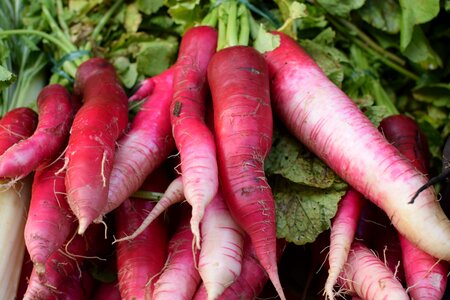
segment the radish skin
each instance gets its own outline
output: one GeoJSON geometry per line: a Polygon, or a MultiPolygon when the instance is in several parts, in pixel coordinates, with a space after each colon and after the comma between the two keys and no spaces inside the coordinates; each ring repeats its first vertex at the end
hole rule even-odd
{"type": "Polygon", "coordinates": [[[335,299],[333,289],[344,266],[354,239],[361,211],[362,206],[365,202],[365,200],[361,194],[350,187],[340,201],[336,216],[333,219],[330,231],[330,245],[328,259],[329,264],[328,277],[325,284],[324,293],[327,297],[327,299],[335,299]]]}
{"type": "Polygon", "coordinates": [[[105,60],[100,58],[92,58],[81,64],[77,71],[74,88],[76,96],[82,98],[83,104],[75,116],[72,127],[65,158],[67,162],[67,170],[65,180],[68,202],[79,222],[78,233],[82,234],[95,218],[99,217],[107,203],[110,176],[113,163],[116,141],[126,128],[128,121],[128,99],[120,83],[113,66],[105,60]]]}
{"type": "Polygon", "coordinates": [[[192,245],[193,235],[191,231],[189,222],[191,215],[191,208],[181,205],[181,211],[180,222],[175,233],[169,242],[168,251],[168,257],[161,274],[154,285],[154,291],[152,296],[152,300],[178,299],[191,300],[201,280],[200,275],[196,267],[196,263],[198,260],[198,250],[194,254],[192,245]]]}
{"type": "Polygon", "coordinates": [[[137,237],[146,230],[148,226],[173,204],[180,202],[184,200],[183,185],[181,176],[179,176],[170,183],[160,200],[158,201],[139,226],[129,235],[115,240],[114,243],[127,241],[128,240],[132,240],[137,237]]]}
{"type": "Polygon", "coordinates": [[[219,171],[219,175],[224,196],[231,213],[238,224],[250,237],[254,245],[257,257],[268,274],[281,299],[285,299],[279,279],[276,255],[276,231],[275,204],[271,190],[264,173],[264,160],[270,150],[272,139],[272,112],[270,103],[268,70],[264,59],[255,49],[245,46],[233,46],[218,51],[212,58],[208,67],[208,80],[213,101],[214,117],[214,123],[219,171]]]}
{"type": "Polygon", "coordinates": [[[217,44],[217,32],[214,28],[207,26],[199,26],[192,28],[185,32],[181,41],[178,57],[174,67],[174,92],[170,110],[170,117],[174,139],[181,158],[181,171],[185,198],[192,207],[191,229],[194,235],[196,247],[200,249],[200,232],[199,225],[206,207],[212,200],[218,190],[218,172],[214,139],[212,133],[206,125],[205,120],[207,84],[206,73],[209,62],[216,50],[217,44]]]}
{"type": "Polygon", "coordinates": [[[207,207],[201,225],[202,248],[200,252],[198,269],[207,292],[209,300],[217,299],[222,294],[224,290],[234,282],[240,274],[241,270],[243,252],[244,234],[232,217],[225,203],[220,190],[216,195],[211,203],[207,207]]]}
{"type": "MultiPolygon", "coordinates": [[[[146,89],[145,93],[139,90],[141,96],[151,92],[139,111],[131,122],[130,130],[122,137],[118,140],[118,144],[111,173],[107,203],[100,216],[101,217],[115,209],[127,198],[137,191],[148,175],[152,173],[170,154],[175,148],[175,144],[172,137],[169,112],[169,108],[173,93],[173,69],[169,69],[159,75],[146,80],[151,82],[152,89],[146,89]]],[[[149,83],[143,86],[148,86],[149,83]]]]}
{"type": "Polygon", "coordinates": [[[352,295],[356,295],[363,299],[382,300],[388,299],[393,300],[401,299],[402,300],[408,300],[409,298],[406,292],[399,281],[395,278],[393,273],[389,270],[379,258],[375,256],[373,252],[360,242],[354,242],[349,253],[348,259],[338,281],[345,291],[349,292],[352,295]]]}
{"type": "MultiPolygon", "coordinates": [[[[449,269],[448,261],[440,261],[416,247],[403,236],[399,234],[400,243],[402,251],[402,257],[406,282],[408,286],[408,291],[412,299],[420,299],[439,300],[443,297],[448,280],[447,276],[449,269]]],[[[403,115],[393,115],[382,120],[379,127],[381,131],[389,142],[391,142],[406,158],[410,160],[416,169],[424,174],[428,174],[429,166],[429,157],[428,144],[426,138],[420,130],[416,122],[412,119],[403,115]]]]}
{"type": "MultiPolygon", "coordinates": [[[[161,218],[156,220],[150,225],[135,239],[117,244],[117,264],[119,288],[122,299],[151,299],[153,287],[150,281],[155,276],[157,276],[163,267],[167,257],[167,245],[168,241],[167,232],[162,219],[161,218]]],[[[152,210],[155,204],[153,202],[130,198],[123,202],[115,211],[116,234],[120,238],[128,235],[136,229],[145,217],[148,211],[152,210]]]]}
{"type": "Polygon", "coordinates": [[[71,237],[67,240],[65,245],[53,253],[45,263],[45,273],[38,274],[35,267],[33,267],[27,290],[24,296],[23,300],[48,299],[65,299],[66,295],[62,294],[64,288],[64,284],[68,281],[74,281],[73,276],[82,276],[81,267],[86,256],[95,255],[95,249],[94,245],[101,236],[103,232],[102,225],[96,225],[90,227],[83,236],[77,234],[73,230],[71,237]]]}
{"type": "Polygon", "coordinates": [[[21,108],[16,108],[6,113],[0,120],[0,156],[9,148],[18,142],[31,136],[35,130],[38,122],[38,116],[36,112],[29,108],[25,107],[19,107],[21,108]]]}
{"type": "Polygon", "coordinates": [[[324,161],[342,178],[367,198],[384,210],[397,230],[419,248],[436,257],[445,260],[450,260],[450,222],[438,204],[435,191],[431,188],[421,193],[413,204],[409,203],[415,192],[427,182],[425,176],[419,172],[390,144],[357,107],[354,102],[329,80],[319,67],[293,39],[282,33],[275,33],[280,39],[280,45],[273,50],[264,53],[270,72],[272,101],[275,112],[297,138],[324,161]]]}
{"type": "Polygon", "coordinates": [[[17,178],[21,178],[29,174],[36,169],[38,165],[44,161],[53,157],[63,148],[67,140],[74,113],[75,106],[68,91],[62,86],[58,84],[53,84],[43,88],[39,94],[37,101],[39,116],[37,127],[32,136],[13,145],[0,156],[0,177],[17,178]]]}
{"type": "Polygon", "coordinates": [[[32,188],[32,195],[27,219],[24,232],[25,243],[33,263],[38,274],[44,272],[44,265],[49,256],[63,245],[70,233],[74,230],[75,218],[67,202],[65,194],[65,185],[64,180],[65,172],[57,173],[63,168],[64,164],[63,158],[59,158],[53,162],[46,162],[37,169],[34,176],[32,188]]]}
{"type": "MultiPolygon", "coordinates": [[[[263,289],[269,279],[264,269],[260,264],[256,256],[255,251],[249,239],[247,238],[244,243],[242,266],[240,275],[236,279],[217,299],[225,300],[230,299],[256,299],[263,289]]],[[[193,299],[194,300],[209,300],[205,285],[202,283],[198,289],[193,299]]]]}

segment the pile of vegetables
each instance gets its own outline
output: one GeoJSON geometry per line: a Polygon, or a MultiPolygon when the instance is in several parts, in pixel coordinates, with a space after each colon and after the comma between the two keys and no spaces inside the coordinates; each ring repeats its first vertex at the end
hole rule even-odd
{"type": "Polygon", "coordinates": [[[0,174],[1,180],[0,201],[0,239],[5,256],[0,261],[1,296],[6,299],[218,299],[252,299],[263,296],[283,299],[342,298],[379,299],[445,299],[450,257],[450,210],[447,181],[450,143],[443,145],[450,132],[449,102],[450,56],[446,50],[450,37],[446,22],[450,9],[450,1],[372,0],[260,1],[236,0],[206,1],[11,0],[0,2],[0,174]]]}

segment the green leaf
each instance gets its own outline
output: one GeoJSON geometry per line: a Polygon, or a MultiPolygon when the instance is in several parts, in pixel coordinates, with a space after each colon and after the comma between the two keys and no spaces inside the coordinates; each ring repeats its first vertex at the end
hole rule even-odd
{"type": "Polygon", "coordinates": [[[430,84],[417,87],[413,89],[413,95],[415,99],[428,103],[432,103],[434,105],[438,107],[446,107],[450,108],[450,84],[437,83],[435,84],[430,84]]]}
{"type": "Polygon", "coordinates": [[[361,9],[357,10],[362,19],[374,27],[388,33],[393,34],[398,33],[400,29],[401,12],[400,7],[397,1],[393,0],[385,0],[381,1],[375,0],[366,0],[366,2],[361,9]]]}
{"type": "Polygon", "coordinates": [[[16,81],[17,77],[7,69],[4,67],[0,65],[0,91],[9,86],[16,81]]]}
{"type": "Polygon", "coordinates": [[[150,15],[157,12],[164,4],[164,0],[137,0],[137,5],[140,11],[147,15],[150,15]]]}
{"type": "Polygon", "coordinates": [[[295,183],[301,184],[313,187],[322,188],[330,188],[336,180],[336,175],[329,167],[313,154],[304,146],[300,143],[292,136],[286,133],[280,134],[276,133],[271,151],[265,163],[266,172],[270,175],[274,174],[279,175],[295,183]]]}
{"type": "Polygon", "coordinates": [[[345,0],[341,1],[331,0],[318,0],[317,2],[322,6],[331,14],[344,17],[349,15],[349,13],[353,10],[361,8],[364,4],[366,0],[345,0]]]}
{"type": "Polygon", "coordinates": [[[403,54],[409,58],[413,62],[419,65],[422,69],[427,70],[433,70],[437,68],[442,66],[441,58],[437,54],[431,47],[421,28],[416,26],[413,31],[411,41],[406,48],[403,50],[403,54]]]}
{"type": "Polygon", "coordinates": [[[178,41],[174,38],[169,38],[165,40],[159,39],[143,44],[140,52],[137,57],[137,69],[139,73],[145,76],[154,76],[162,72],[171,66],[175,59],[178,47],[178,41]]]}
{"type": "Polygon", "coordinates": [[[201,21],[207,10],[207,6],[203,5],[202,7],[200,4],[200,0],[177,0],[179,1],[171,0],[165,0],[164,4],[168,7],[168,12],[171,17],[175,23],[180,25],[177,31],[181,34],[188,28],[201,21]]]}
{"type": "Polygon", "coordinates": [[[124,26],[127,32],[132,33],[133,33],[137,32],[140,25],[142,21],[142,16],[139,12],[139,10],[136,4],[134,3],[133,3],[126,6],[124,26]]]}
{"type": "Polygon", "coordinates": [[[425,23],[431,20],[436,17],[439,12],[440,5],[439,0],[429,0],[425,1],[409,0],[399,0],[402,12],[401,24],[400,41],[400,46],[402,50],[406,49],[410,43],[413,37],[413,32],[416,25],[425,23]]]}
{"type": "Polygon", "coordinates": [[[286,239],[287,241],[300,245],[312,242],[316,239],[318,235],[330,227],[330,221],[334,216],[337,210],[338,203],[345,192],[345,184],[337,184],[328,189],[320,189],[292,183],[281,177],[276,177],[271,183],[271,185],[276,203],[277,231],[277,237],[286,239]]]}
{"type": "Polygon", "coordinates": [[[312,58],[317,62],[320,67],[330,80],[334,82],[336,85],[340,86],[343,80],[344,76],[344,72],[341,63],[348,61],[347,57],[341,51],[334,47],[331,43],[334,37],[334,32],[331,28],[327,28],[319,35],[313,40],[301,40],[300,43],[312,58]]]}
{"type": "Polygon", "coordinates": [[[257,36],[254,42],[254,48],[258,50],[261,53],[263,53],[271,51],[277,48],[280,44],[280,37],[271,33],[266,31],[263,25],[261,25],[258,32],[257,36]]]}

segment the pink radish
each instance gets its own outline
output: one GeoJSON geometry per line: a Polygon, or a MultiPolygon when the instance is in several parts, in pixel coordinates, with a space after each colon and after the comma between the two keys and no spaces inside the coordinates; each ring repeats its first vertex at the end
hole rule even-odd
{"type": "Polygon", "coordinates": [[[329,267],[327,280],[324,289],[324,293],[328,299],[334,299],[334,293],[333,289],[342,270],[346,262],[352,243],[354,239],[361,211],[362,206],[365,202],[365,200],[360,193],[351,188],[350,187],[340,201],[336,216],[333,219],[330,231],[330,243],[328,259],[329,267]]]}
{"type": "MultiPolygon", "coordinates": [[[[447,261],[440,261],[417,248],[401,235],[399,235],[402,252],[404,273],[410,296],[414,299],[433,299],[437,300],[442,299],[447,284],[449,265],[447,261]]],[[[429,168],[429,157],[428,144],[426,138],[420,130],[418,124],[412,119],[403,115],[393,115],[382,120],[380,124],[380,129],[388,141],[398,148],[403,155],[412,162],[419,172],[424,174],[428,174],[429,168]]]]}
{"type": "Polygon", "coordinates": [[[201,225],[201,229],[202,247],[200,251],[198,270],[199,270],[203,284],[207,291],[208,299],[217,299],[223,292],[226,288],[235,282],[241,271],[243,251],[244,235],[241,229],[236,223],[232,217],[225,203],[220,190],[216,195],[211,203],[207,207],[201,225]]]}
{"type": "Polygon", "coordinates": [[[218,189],[218,174],[214,138],[204,121],[206,106],[205,107],[207,88],[206,72],[210,60],[216,50],[217,44],[217,33],[214,28],[207,26],[198,26],[190,29],[184,33],[181,43],[177,60],[174,66],[174,92],[170,110],[170,115],[173,134],[177,148],[180,152],[181,164],[181,171],[183,182],[185,198],[192,206],[191,226],[197,248],[200,248],[200,238],[199,225],[206,207],[212,200],[218,189]]]}
{"type": "Polygon", "coordinates": [[[64,181],[65,172],[58,173],[63,169],[64,161],[61,157],[53,162],[47,161],[38,168],[34,176],[32,188],[32,196],[24,233],[25,243],[37,273],[40,274],[44,272],[44,265],[49,256],[63,245],[70,233],[74,231],[75,218],[67,202],[64,181]]]}
{"type": "Polygon", "coordinates": [[[178,299],[192,299],[193,296],[201,280],[200,275],[196,267],[196,263],[198,259],[198,252],[192,252],[192,245],[193,235],[190,228],[189,221],[191,217],[191,208],[182,204],[180,220],[174,235],[169,242],[168,253],[168,257],[164,267],[158,279],[154,281],[154,291],[152,297],[153,300],[178,299]]]}
{"type": "Polygon", "coordinates": [[[128,120],[128,99],[120,83],[113,66],[105,60],[100,58],[92,58],[81,64],[77,71],[74,89],[76,95],[82,98],[83,104],[75,116],[65,157],[67,161],[67,170],[65,179],[68,202],[79,222],[78,233],[82,234],[95,218],[99,217],[107,203],[110,176],[113,163],[116,141],[126,128],[128,120]]]}
{"type": "MultiPolygon", "coordinates": [[[[260,264],[256,256],[254,248],[251,244],[250,239],[246,238],[244,245],[242,266],[240,275],[238,277],[217,299],[225,300],[230,299],[256,299],[263,289],[269,279],[264,269],[260,264]]],[[[209,300],[205,285],[202,283],[197,291],[193,300],[209,300]]]]}
{"type": "Polygon", "coordinates": [[[64,147],[68,137],[70,127],[72,123],[75,107],[70,95],[62,85],[54,84],[43,88],[38,96],[37,103],[39,114],[39,118],[36,130],[33,135],[19,142],[12,146],[0,156],[0,177],[19,178],[24,177],[36,169],[38,165],[44,161],[53,157],[64,147]]]}
{"type": "MultiPolygon", "coordinates": [[[[120,292],[122,299],[150,299],[153,287],[151,280],[159,274],[163,267],[167,257],[167,244],[168,242],[167,231],[161,218],[156,220],[149,226],[135,239],[117,244],[117,259],[118,279],[120,292]]],[[[123,202],[115,211],[116,234],[120,238],[129,235],[138,227],[147,214],[147,212],[152,210],[155,204],[150,201],[148,201],[132,198],[123,202]]]]}
{"type": "Polygon", "coordinates": [[[346,263],[338,281],[345,291],[352,295],[356,295],[364,299],[378,300],[379,299],[391,299],[393,300],[400,299],[408,300],[409,298],[406,292],[399,281],[395,278],[393,273],[389,270],[379,258],[363,244],[355,241],[352,246],[346,263]]]}
{"type": "Polygon", "coordinates": [[[39,275],[34,267],[30,278],[28,287],[23,299],[25,300],[44,299],[59,299],[66,297],[62,294],[63,288],[63,284],[73,276],[81,276],[80,266],[84,260],[86,256],[95,255],[94,245],[95,241],[101,238],[102,230],[102,225],[96,225],[89,228],[86,232],[84,236],[78,235],[73,232],[72,238],[68,238],[65,245],[53,253],[45,263],[45,273],[39,275]]]}
{"type": "Polygon", "coordinates": [[[225,200],[235,220],[250,237],[254,245],[257,256],[261,264],[267,272],[281,299],[285,299],[279,279],[276,256],[276,233],[275,204],[271,190],[264,173],[264,161],[271,147],[272,137],[272,112],[270,102],[268,69],[263,57],[253,48],[246,46],[233,46],[218,51],[212,58],[208,67],[208,80],[213,101],[215,134],[217,147],[219,174],[225,200]]]}
{"type": "Polygon", "coordinates": [[[144,220],[143,219],[141,224],[133,231],[129,233],[129,235],[116,239],[115,243],[119,242],[123,242],[128,240],[132,240],[137,237],[146,230],[148,226],[173,204],[180,202],[184,200],[183,187],[182,179],[181,176],[173,180],[167,188],[160,200],[154,206],[148,213],[144,220]]]}
{"type": "Polygon", "coordinates": [[[397,149],[389,143],[357,107],[353,101],[328,79],[318,66],[294,40],[282,33],[275,33],[274,37],[279,38],[279,45],[274,49],[264,53],[270,72],[272,101],[275,112],[297,138],[322,159],[341,177],[367,198],[384,210],[397,230],[419,248],[440,259],[450,260],[450,222],[438,204],[435,191],[431,188],[421,193],[414,203],[410,203],[411,198],[418,189],[427,182],[426,177],[415,169],[408,160],[399,154],[397,149]]]}
{"type": "Polygon", "coordinates": [[[176,148],[172,137],[169,112],[169,106],[172,98],[173,68],[171,68],[159,75],[146,80],[147,83],[136,93],[141,96],[148,95],[148,97],[134,118],[131,123],[130,130],[122,137],[118,141],[118,145],[111,171],[107,205],[102,209],[101,217],[116,208],[128,197],[132,195],[142,184],[147,176],[153,172],[169,155],[176,148]],[[141,90],[151,84],[151,89],[143,89],[146,91],[141,90]]]}
{"type": "Polygon", "coordinates": [[[29,108],[24,107],[20,107],[12,110],[6,113],[0,120],[0,156],[9,148],[21,140],[25,139],[32,135],[36,128],[38,121],[38,116],[35,111],[29,108]]]}

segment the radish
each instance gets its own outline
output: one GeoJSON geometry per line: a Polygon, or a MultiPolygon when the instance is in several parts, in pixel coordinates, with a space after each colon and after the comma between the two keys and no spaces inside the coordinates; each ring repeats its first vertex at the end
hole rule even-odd
{"type": "Polygon", "coordinates": [[[207,88],[206,71],[210,60],[216,50],[217,44],[217,33],[214,28],[207,26],[198,26],[190,29],[183,34],[177,60],[174,66],[174,92],[170,110],[170,117],[174,139],[181,158],[181,171],[185,198],[192,206],[191,229],[194,235],[196,247],[200,249],[200,234],[199,225],[206,207],[212,200],[218,190],[218,174],[214,138],[204,121],[206,106],[205,107],[207,88]]]}
{"type": "Polygon", "coordinates": [[[2,155],[5,151],[16,143],[32,135],[36,128],[38,121],[38,116],[35,111],[29,108],[25,107],[19,107],[21,108],[16,108],[6,113],[0,120],[0,155],[2,155]]]}
{"type": "Polygon", "coordinates": [[[98,58],[92,58],[81,64],[77,71],[74,89],[76,95],[83,99],[83,104],[75,116],[72,127],[65,158],[67,162],[67,170],[65,180],[68,202],[79,222],[78,233],[82,234],[86,229],[102,212],[107,203],[110,176],[113,162],[116,141],[126,128],[128,120],[128,99],[116,75],[114,67],[104,59],[98,58]]]}
{"type": "Polygon", "coordinates": [[[74,230],[73,226],[75,219],[66,200],[64,178],[65,172],[58,173],[64,167],[64,160],[59,158],[53,162],[46,161],[37,169],[33,180],[31,201],[24,233],[25,243],[37,273],[40,274],[44,272],[44,265],[49,256],[63,245],[70,233],[74,230]]]}
{"type": "Polygon", "coordinates": [[[201,229],[202,247],[200,252],[198,269],[208,294],[208,299],[217,299],[228,286],[232,284],[240,274],[241,270],[242,262],[244,235],[241,229],[232,218],[220,191],[216,195],[211,203],[207,207],[201,225],[201,229]]]}
{"type": "MultiPolygon", "coordinates": [[[[404,265],[405,278],[410,296],[414,299],[442,299],[448,280],[447,275],[449,268],[448,262],[444,261],[440,261],[417,248],[401,235],[399,235],[404,265]]],[[[413,163],[414,167],[420,172],[427,174],[429,169],[429,154],[427,141],[425,137],[414,120],[404,115],[393,115],[382,120],[380,124],[380,128],[387,140],[397,147],[402,154],[413,163]]]]}
{"type": "MultiPolygon", "coordinates": [[[[142,234],[130,241],[122,242],[117,245],[117,263],[119,288],[122,299],[149,299],[152,292],[153,286],[151,280],[157,276],[164,266],[167,256],[167,245],[168,241],[167,232],[162,219],[158,219],[153,222],[142,234]]],[[[153,210],[154,202],[131,198],[125,201],[116,209],[114,214],[116,227],[116,234],[120,237],[127,236],[135,230],[146,216],[147,212],[153,210]]]]}
{"type": "Polygon", "coordinates": [[[369,299],[373,300],[382,299],[410,299],[399,281],[394,276],[394,275],[377,256],[362,243],[355,241],[352,246],[346,263],[338,281],[345,291],[352,295],[356,295],[364,299],[369,299]]]}
{"type": "Polygon", "coordinates": [[[160,200],[156,204],[148,213],[148,214],[139,226],[133,232],[126,236],[115,240],[114,243],[127,241],[135,238],[147,229],[148,226],[173,204],[180,202],[184,200],[183,185],[181,176],[179,176],[170,183],[160,200]]]}
{"type": "Polygon", "coordinates": [[[279,39],[279,45],[274,49],[264,53],[270,71],[272,101],[275,112],[297,138],[323,160],[342,178],[367,198],[384,210],[397,230],[419,248],[440,259],[450,260],[450,222],[438,204],[435,191],[431,188],[421,193],[414,203],[410,203],[411,197],[426,181],[425,176],[416,170],[409,161],[399,154],[397,149],[391,145],[348,97],[324,75],[318,66],[294,40],[282,33],[274,33],[274,37],[279,39]]]}
{"type": "Polygon", "coordinates": [[[48,159],[54,157],[57,152],[61,150],[64,146],[68,137],[69,131],[73,118],[75,106],[68,91],[62,86],[57,84],[53,84],[43,88],[38,96],[37,103],[39,114],[39,118],[36,130],[30,137],[19,142],[12,146],[0,156],[0,177],[17,178],[21,178],[27,175],[36,169],[39,164],[48,159]]]}
{"type": "MultiPolygon", "coordinates": [[[[250,239],[246,238],[244,244],[242,266],[240,275],[237,278],[217,299],[221,299],[225,300],[230,299],[256,299],[263,289],[268,279],[269,279],[264,269],[260,264],[255,254],[255,250],[251,244],[250,239]]],[[[205,284],[202,282],[195,295],[194,300],[205,300],[209,299],[205,284]]]]}
{"type": "Polygon", "coordinates": [[[281,299],[285,299],[278,276],[276,253],[276,233],[275,204],[271,190],[264,173],[264,161],[270,149],[272,140],[272,112],[270,102],[268,69],[263,57],[253,48],[246,46],[232,46],[218,51],[212,58],[208,67],[208,80],[213,101],[214,117],[214,123],[219,171],[219,176],[225,199],[233,217],[243,230],[250,236],[260,263],[267,272],[281,299]]]}
{"type": "Polygon", "coordinates": [[[100,237],[102,233],[102,225],[96,225],[90,227],[83,236],[79,235],[74,231],[72,236],[67,240],[65,245],[53,253],[45,263],[45,273],[39,275],[34,267],[30,277],[28,287],[23,299],[25,300],[44,299],[61,299],[67,296],[61,294],[67,281],[73,281],[75,277],[81,276],[81,271],[80,267],[86,256],[95,255],[95,249],[94,244],[100,237]]]}
{"type": "Polygon", "coordinates": [[[339,206],[336,215],[333,220],[330,231],[330,245],[328,259],[329,264],[328,277],[325,284],[324,293],[328,299],[334,299],[334,295],[333,288],[336,283],[340,273],[344,266],[348,256],[352,243],[354,239],[362,206],[365,202],[363,196],[352,188],[349,188],[346,193],[339,202],[339,206]]]}
{"type": "Polygon", "coordinates": [[[201,280],[200,275],[195,265],[198,260],[198,252],[194,253],[192,247],[193,235],[189,223],[191,216],[191,208],[182,204],[180,220],[174,235],[169,241],[168,252],[168,257],[164,267],[158,279],[154,281],[154,291],[152,297],[153,300],[178,299],[192,299],[193,296],[201,280]]]}
{"type": "Polygon", "coordinates": [[[172,137],[171,130],[169,111],[170,102],[172,98],[173,69],[169,69],[161,74],[147,80],[133,97],[138,95],[142,98],[145,94],[148,97],[134,118],[131,123],[130,129],[123,137],[118,140],[118,144],[111,172],[107,204],[102,210],[101,216],[106,214],[117,207],[141,186],[147,176],[155,170],[169,155],[176,148],[172,137]],[[151,88],[145,88],[149,86],[150,84],[151,88]]]}

